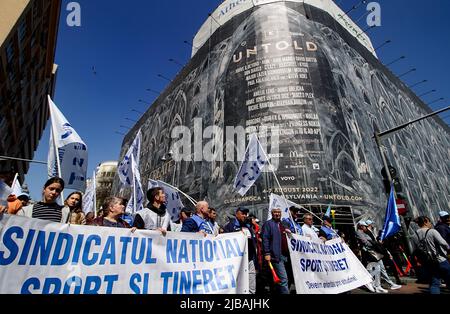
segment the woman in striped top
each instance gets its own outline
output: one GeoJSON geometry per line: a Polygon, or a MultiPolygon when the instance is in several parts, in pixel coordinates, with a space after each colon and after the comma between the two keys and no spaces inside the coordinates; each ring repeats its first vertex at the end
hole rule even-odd
{"type": "Polygon", "coordinates": [[[56,201],[60,195],[64,188],[64,182],[61,178],[55,177],[50,179],[45,183],[43,191],[43,201],[37,203],[33,205],[24,207],[22,211],[19,214],[27,217],[40,219],[54,222],[63,223],[67,223],[69,216],[70,210],[66,207],[58,205],[56,201]]]}

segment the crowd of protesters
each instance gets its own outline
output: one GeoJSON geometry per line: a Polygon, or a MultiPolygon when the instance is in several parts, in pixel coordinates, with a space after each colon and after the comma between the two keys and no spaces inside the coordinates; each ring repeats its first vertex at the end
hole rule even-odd
{"type": "MultiPolygon", "coordinates": [[[[4,213],[68,224],[121,228],[131,228],[132,233],[138,230],[156,230],[165,235],[168,231],[177,232],[191,232],[214,236],[222,233],[241,232],[248,238],[248,256],[249,290],[252,294],[266,294],[268,289],[272,294],[285,294],[294,293],[295,289],[288,247],[289,234],[295,233],[315,240],[328,241],[339,237],[344,243],[348,241],[344,232],[333,229],[332,218],[326,215],[322,216],[322,224],[319,229],[313,225],[313,215],[309,212],[300,214],[300,209],[294,206],[289,209],[289,218],[282,218],[281,208],[271,209],[271,218],[261,226],[256,216],[249,213],[248,209],[240,207],[234,210],[234,214],[225,225],[221,226],[216,222],[217,212],[205,201],[198,202],[194,210],[187,208],[181,209],[178,221],[173,222],[165,206],[166,198],[163,188],[157,187],[147,191],[148,206],[134,215],[124,212],[128,201],[120,197],[107,197],[99,212],[85,214],[82,209],[82,200],[83,196],[81,192],[73,192],[66,198],[63,206],[57,203],[65,184],[62,179],[56,177],[48,180],[43,187],[41,201],[30,204],[29,194],[9,195],[6,206],[0,205],[0,214],[4,213]],[[269,268],[273,268],[279,279],[275,284],[269,268]]],[[[402,266],[404,261],[411,262],[417,275],[430,285],[430,293],[439,294],[442,281],[449,289],[450,281],[449,247],[450,243],[450,220],[448,212],[441,211],[440,220],[434,228],[429,217],[421,216],[414,220],[417,227],[412,238],[413,246],[413,253],[408,258],[401,246],[397,235],[382,241],[374,233],[374,223],[371,219],[357,222],[355,235],[358,243],[357,247],[352,249],[373,277],[373,282],[365,286],[370,291],[376,293],[385,293],[389,292],[382,285],[382,278],[391,290],[401,289],[400,275],[405,275],[402,266]],[[426,260],[419,254],[425,246],[431,257],[426,260]],[[388,266],[397,283],[392,280],[384,264],[388,266]]]]}

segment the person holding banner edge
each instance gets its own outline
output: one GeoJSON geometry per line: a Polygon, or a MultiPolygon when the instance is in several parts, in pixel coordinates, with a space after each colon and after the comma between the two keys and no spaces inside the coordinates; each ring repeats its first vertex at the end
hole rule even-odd
{"type": "Polygon", "coordinates": [[[164,236],[170,228],[170,223],[171,221],[169,213],[167,212],[165,204],[166,200],[166,195],[162,187],[155,187],[147,191],[147,199],[150,201],[146,208],[136,213],[133,225],[135,228],[143,230],[159,230],[164,236]]]}
{"type": "Polygon", "coordinates": [[[248,216],[249,210],[245,208],[237,208],[235,212],[235,218],[230,221],[224,228],[224,233],[241,232],[247,237],[248,241],[248,261],[249,283],[249,294],[256,294],[256,273],[258,268],[257,241],[255,233],[251,225],[251,219],[249,222],[248,216]]]}
{"type": "Polygon", "coordinates": [[[57,205],[57,200],[61,194],[64,189],[65,185],[64,180],[58,177],[53,177],[48,180],[44,185],[43,190],[43,201],[36,203],[36,204],[23,207],[18,213],[18,215],[33,218],[41,219],[59,223],[67,223],[69,218],[70,211],[68,207],[64,207],[58,204],[57,205]]]}

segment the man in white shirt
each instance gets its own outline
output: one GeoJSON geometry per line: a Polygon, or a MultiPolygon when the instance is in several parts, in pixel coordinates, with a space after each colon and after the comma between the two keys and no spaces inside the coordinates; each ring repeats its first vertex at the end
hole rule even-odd
{"type": "Polygon", "coordinates": [[[303,235],[312,239],[316,239],[317,240],[319,239],[318,235],[314,229],[316,229],[313,225],[313,218],[312,214],[308,213],[307,213],[303,215],[303,219],[304,223],[302,227],[303,235]]]}

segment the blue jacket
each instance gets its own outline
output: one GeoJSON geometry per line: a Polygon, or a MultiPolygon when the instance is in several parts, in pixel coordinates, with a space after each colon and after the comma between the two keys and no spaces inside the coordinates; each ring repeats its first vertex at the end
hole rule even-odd
{"type": "Polygon", "coordinates": [[[299,223],[291,221],[293,220],[289,218],[283,218],[282,220],[282,224],[286,227],[284,228],[290,229],[292,233],[296,233],[298,235],[303,235],[303,231],[301,226],[299,223]]]}
{"type": "Polygon", "coordinates": [[[195,233],[200,231],[204,231],[209,234],[213,234],[213,229],[211,223],[202,218],[196,214],[190,218],[185,221],[182,226],[181,232],[188,232],[195,233]]]}
{"type": "Polygon", "coordinates": [[[271,258],[274,262],[279,262],[281,258],[282,254],[282,249],[281,245],[282,235],[279,228],[279,223],[278,223],[271,219],[271,220],[265,222],[262,228],[262,238],[263,256],[270,254],[271,258]]]}
{"type": "Polygon", "coordinates": [[[319,232],[319,236],[323,236],[324,237],[328,240],[333,240],[331,239],[337,238],[339,237],[337,233],[337,230],[334,230],[328,227],[323,225],[320,230],[319,232]]]}

